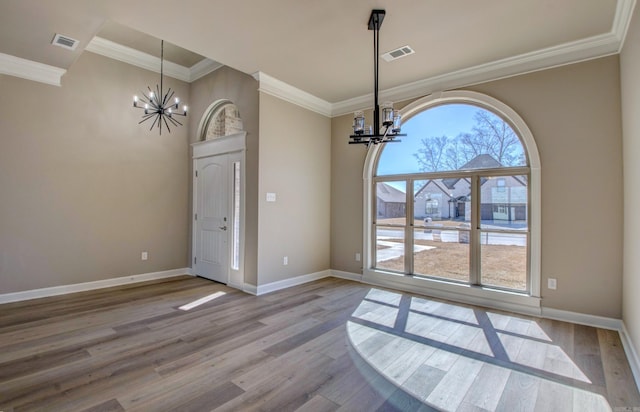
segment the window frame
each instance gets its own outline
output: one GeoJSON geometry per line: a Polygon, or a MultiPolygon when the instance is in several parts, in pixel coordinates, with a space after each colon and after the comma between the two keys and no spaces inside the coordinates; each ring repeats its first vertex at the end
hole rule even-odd
{"type": "MultiPolygon", "coordinates": [[[[446,92],[438,92],[417,100],[400,110],[404,121],[428,109],[445,104],[470,104],[492,112],[507,122],[521,139],[527,155],[529,166],[524,168],[512,168],[488,169],[491,174],[495,173],[507,175],[516,172],[529,175],[529,217],[528,291],[521,293],[494,287],[458,284],[437,279],[380,270],[375,268],[376,228],[376,199],[375,186],[377,182],[410,179],[418,179],[422,174],[376,176],[377,164],[383,145],[371,145],[368,150],[363,171],[363,281],[465,302],[484,305],[533,314],[540,314],[540,299],[541,211],[540,188],[541,178],[539,154],[532,134],[523,119],[507,105],[487,95],[470,91],[458,90],[446,92]]],[[[412,190],[407,190],[407,205],[414,201],[408,198],[412,190]]],[[[429,173],[430,178],[437,176],[437,173],[429,173]]],[[[407,227],[413,230],[413,226],[407,222],[407,227]]],[[[475,174],[480,171],[472,170],[468,172],[475,174]]],[[[476,196],[474,201],[479,201],[479,196],[476,196]]],[[[406,252],[405,257],[410,254],[406,252]]]]}

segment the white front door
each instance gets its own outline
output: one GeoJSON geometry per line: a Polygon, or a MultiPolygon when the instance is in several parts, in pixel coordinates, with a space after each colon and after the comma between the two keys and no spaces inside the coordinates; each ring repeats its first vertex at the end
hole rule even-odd
{"type": "Polygon", "coordinates": [[[229,155],[217,155],[196,159],[195,210],[195,243],[194,247],[195,253],[194,262],[195,274],[225,284],[229,282],[229,231],[230,223],[229,214],[230,194],[229,185],[229,155]]]}

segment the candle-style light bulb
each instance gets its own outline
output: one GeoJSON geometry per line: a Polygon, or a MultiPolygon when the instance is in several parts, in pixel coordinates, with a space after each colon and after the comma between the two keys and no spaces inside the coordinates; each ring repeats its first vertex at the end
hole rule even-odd
{"type": "Polygon", "coordinates": [[[364,131],[364,124],[365,120],[364,118],[364,114],[362,111],[358,111],[354,113],[354,122],[353,124],[354,134],[358,135],[363,133],[364,131]]]}
{"type": "Polygon", "coordinates": [[[396,114],[394,117],[393,122],[392,132],[395,133],[399,133],[401,130],[401,116],[400,114],[396,114]]]}
{"type": "Polygon", "coordinates": [[[394,116],[393,102],[385,102],[382,106],[382,124],[385,126],[389,126],[393,124],[394,116]]]}
{"type": "Polygon", "coordinates": [[[138,96],[136,95],[134,95],[133,102],[133,106],[136,107],[137,107],[138,100],[138,96]]]}

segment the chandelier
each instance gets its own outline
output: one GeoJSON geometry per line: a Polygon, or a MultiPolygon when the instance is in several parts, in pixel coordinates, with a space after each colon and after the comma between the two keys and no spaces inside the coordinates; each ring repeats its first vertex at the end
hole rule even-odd
{"type": "Polygon", "coordinates": [[[164,95],[163,91],[163,64],[164,42],[165,41],[161,40],[160,77],[160,85],[155,87],[155,91],[148,87],[148,92],[142,92],[142,97],[134,96],[133,101],[133,107],[145,110],[139,125],[147,120],[154,119],[149,130],[158,127],[160,136],[162,132],[162,124],[164,123],[169,133],[171,132],[170,125],[177,127],[178,125],[182,126],[182,123],[175,118],[175,116],[181,116],[183,117],[187,115],[187,106],[183,104],[182,110],[178,111],[180,102],[179,98],[174,96],[174,92],[170,87],[164,95]]]}
{"type": "Polygon", "coordinates": [[[379,31],[385,16],[385,10],[377,10],[373,9],[368,24],[368,29],[373,30],[374,38],[374,96],[373,125],[365,125],[365,119],[363,111],[358,111],[354,113],[353,134],[350,135],[349,144],[366,144],[366,145],[390,142],[399,142],[394,137],[401,136],[406,136],[406,134],[400,134],[401,115],[393,109],[393,103],[389,102],[382,103],[382,111],[378,103],[379,46],[379,31]]]}

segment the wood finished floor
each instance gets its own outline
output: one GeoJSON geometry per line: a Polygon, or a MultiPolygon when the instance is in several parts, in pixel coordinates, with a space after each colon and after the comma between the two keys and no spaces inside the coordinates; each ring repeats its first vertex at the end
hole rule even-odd
{"type": "Polygon", "coordinates": [[[331,278],[257,297],[203,279],[186,276],[172,279],[30,301],[0,305],[0,411],[226,411],[237,410],[290,411],[419,411],[442,410],[473,411],[570,411],[629,410],[640,405],[640,398],[617,332],[467,306],[331,278]],[[213,299],[187,311],[179,307],[207,296],[213,299]]]}

